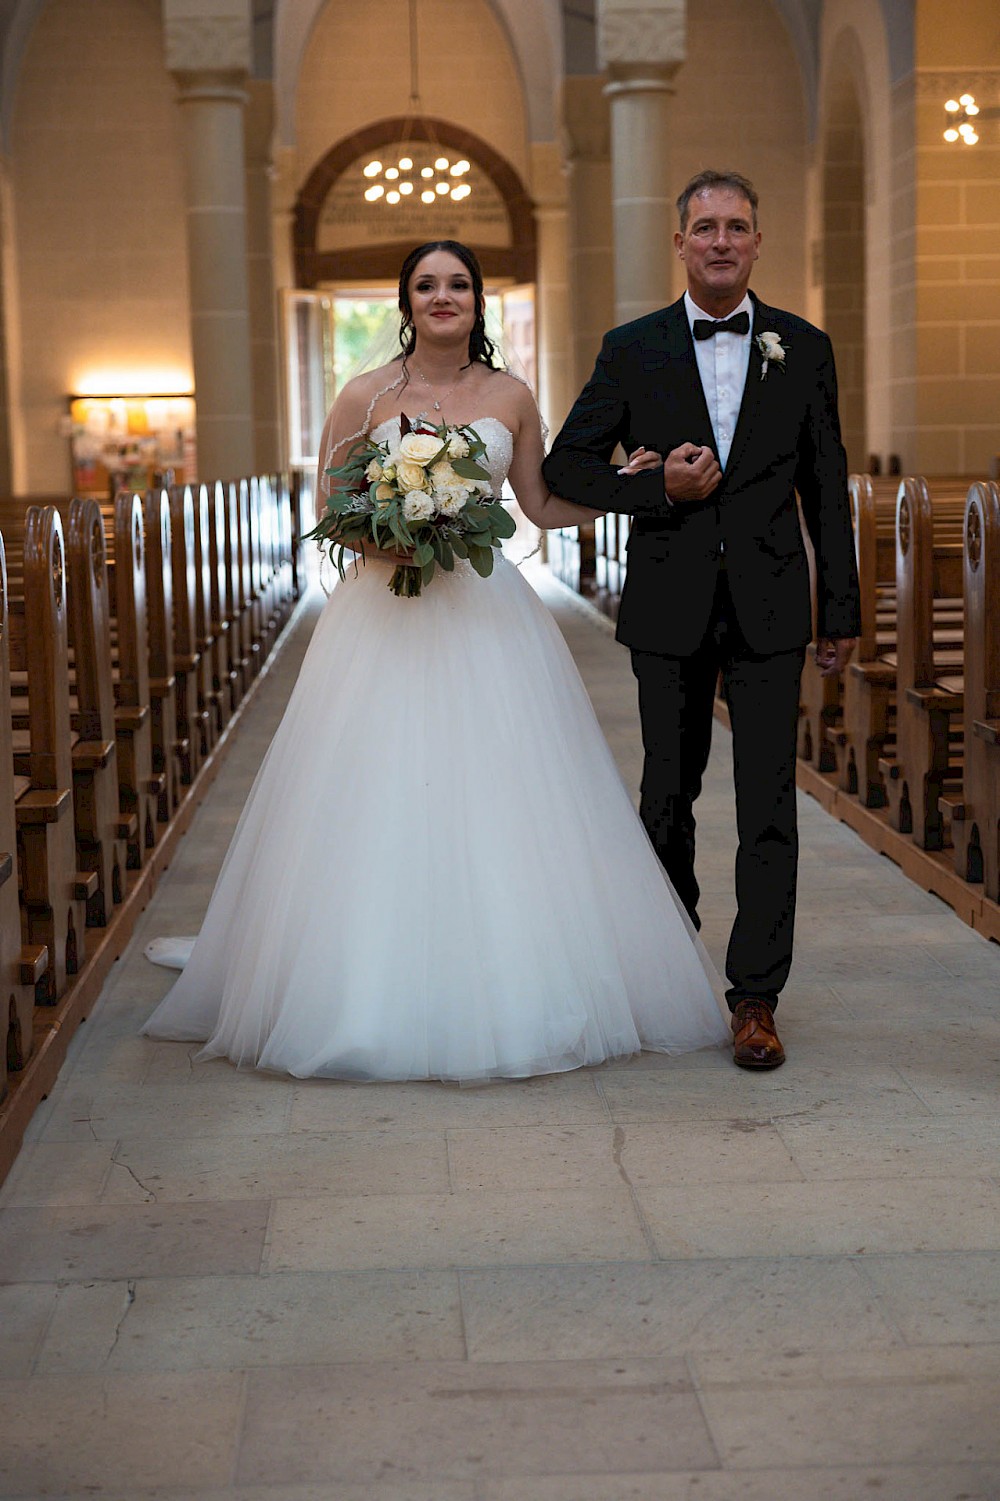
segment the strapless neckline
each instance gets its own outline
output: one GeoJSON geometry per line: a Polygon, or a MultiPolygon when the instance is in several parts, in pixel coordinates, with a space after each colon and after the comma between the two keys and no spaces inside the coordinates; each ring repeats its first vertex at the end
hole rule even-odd
{"type": "MultiPolygon", "coordinates": [[[[488,415],[484,415],[465,423],[448,424],[452,426],[459,426],[475,429],[484,422],[490,422],[495,424],[503,430],[513,441],[514,435],[512,431],[501,419],[488,415]]],[[[399,417],[391,417],[384,420],[371,430],[372,435],[387,427],[398,425],[399,417]]],[[[421,414],[414,418],[406,418],[412,425],[422,422],[430,422],[429,414],[421,414]]]]}

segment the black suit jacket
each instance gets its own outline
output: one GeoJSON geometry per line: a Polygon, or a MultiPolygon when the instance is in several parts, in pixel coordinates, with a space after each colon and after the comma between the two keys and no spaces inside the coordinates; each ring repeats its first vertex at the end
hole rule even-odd
{"type": "Polygon", "coordinates": [[[595,509],[633,514],[627,575],[619,614],[617,639],[635,649],[686,657],[699,647],[708,626],[723,547],[735,613],[751,650],[767,655],[805,645],[812,633],[808,567],[795,501],[797,489],[816,558],[819,636],[851,637],[859,630],[858,584],[847,494],[846,459],[840,436],[834,363],[829,337],[796,315],[768,307],[754,297],[751,356],[741,409],[722,482],[707,500],[669,505],[664,498],[662,470],[621,478],[609,461],[618,443],[628,452],[641,445],[665,455],[686,441],[716,449],[683,299],[671,306],[607,333],[592,376],[572,409],[542,468],[551,492],[595,509]],[[786,352],[783,368],[771,363],[764,379],[756,337],[762,332],[778,333],[786,352]]]}

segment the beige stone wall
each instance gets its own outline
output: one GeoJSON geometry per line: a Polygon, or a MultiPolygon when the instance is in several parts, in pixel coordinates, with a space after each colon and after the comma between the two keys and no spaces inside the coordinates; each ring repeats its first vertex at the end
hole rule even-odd
{"type": "Polygon", "coordinates": [[[993,0],[969,0],[958,7],[931,0],[918,10],[916,100],[916,186],[914,198],[914,241],[917,276],[914,331],[916,392],[913,430],[907,443],[916,467],[927,473],[985,474],[1000,449],[1000,122],[983,122],[977,146],[950,145],[942,139],[944,100],[969,88],[983,107],[1000,104],[1000,26],[993,0]]]}
{"type": "Polygon", "coordinates": [[[174,86],[165,69],[158,0],[50,0],[34,29],[19,75],[12,130],[11,165],[15,218],[23,459],[14,478],[19,491],[61,490],[69,484],[68,446],[58,432],[68,394],[84,387],[135,385],[190,390],[191,376],[182,161],[174,86]]]}
{"type": "MultiPolygon", "coordinates": [[[[770,0],[701,0],[687,7],[687,60],[678,72],[676,93],[671,113],[673,195],[696,171],[709,167],[737,169],[753,181],[761,197],[762,254],[753,276],[753,288],[764,300],[807,316],[805,181],[807,158],[805,106],[799,65],[786,30],[770,0]]],[[[680,296],[685,284],[681,262],[674,263],[674,294],[680,296]]]]}
{"type": "MultiPolygon", "coordinates": [[[[353,0],[329,0],[311,33],[302,61],[296,103],[296,150],[300,183],[338,140],[377,120],[407,114],[410,85],[408,10],[403,0],[366,0],[362,8],[353,0]]],[[[531,172],[521,83],[505,36],[487,0],[422,0],[418,8],[419,85],[425,113],[447,119],[484,138],[515,167],[527,183],[531,172]]]]}

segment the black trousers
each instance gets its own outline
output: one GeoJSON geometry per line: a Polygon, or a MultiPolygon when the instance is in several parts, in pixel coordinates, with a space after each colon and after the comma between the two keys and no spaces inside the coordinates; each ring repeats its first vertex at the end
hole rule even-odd
{"type": "Polygon", "coordinates": [[[795,787],[795,764],[800,681],[805,649],[762,656],[751,652],[736,622],[724,568],[720,572],[710,628],[695,654],[680,658],[633,650],[632,663],[637,680],[645,759],[639,812],[659,858],[696,926],[699,889],[694,872],[696,823],[693,811],[709,756],[716,685],[720,671],[732,725],[738,838],[736,865],[737,914],[726,955],[729,1008],[745,997],[762,998],[773,1008],[789,973],[792,956],[798,847],[795,787]]]}

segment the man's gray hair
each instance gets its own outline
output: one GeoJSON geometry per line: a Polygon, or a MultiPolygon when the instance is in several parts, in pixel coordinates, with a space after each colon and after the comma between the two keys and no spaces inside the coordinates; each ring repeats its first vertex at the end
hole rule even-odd
{"type": "Polygon", "coordinates": [[[688,182],[676,201],[681,231],[686,229],[691,199],[702,192],[715,189],[725,189],[738,194],[747,200],[751,209],[753,230],[757,231],[758,194],[749,179],[733,171],[721,172],[706,168],[688,182]]]}

